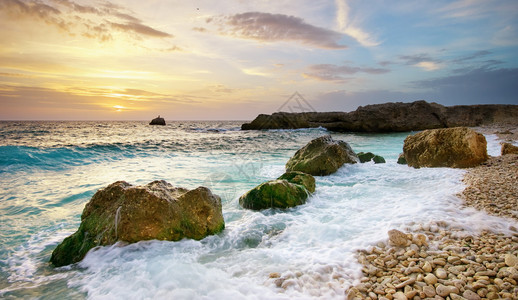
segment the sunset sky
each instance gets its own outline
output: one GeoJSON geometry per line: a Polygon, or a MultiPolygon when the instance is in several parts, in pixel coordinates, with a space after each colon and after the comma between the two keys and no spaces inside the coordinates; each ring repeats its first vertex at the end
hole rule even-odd
{"type": "Polygon", "coordinates": [[[389,0],[345,0],[327,1],[311,0],[205,1],[145,0],[0,0],[0,120],[148,120],[159,114],[170,120],[250,120],[260,113],[272,113],[278,110],[293,93],[299,92],[316,111],[351,111],[362,105],[397,101],[408,102],[421,99],[446,105],[495,103],[518,104],[518,0],[409,1],[389,0]]]}

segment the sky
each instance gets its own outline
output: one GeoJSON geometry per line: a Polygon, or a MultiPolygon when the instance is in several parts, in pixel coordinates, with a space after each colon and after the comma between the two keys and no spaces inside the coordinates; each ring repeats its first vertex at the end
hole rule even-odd
{"type": "Polygon", "coordinates": [[[421,99],[446,105],[489,104],[518,104],[518,0],[413,0],[327,0],[256,0],[205,0],[0,0],[0,120],[149,120],[159,115],[168,120],[250,120],[259,114],[280,111],[351,111],[362,105],[390,102],[410,102],[421,99]]]}

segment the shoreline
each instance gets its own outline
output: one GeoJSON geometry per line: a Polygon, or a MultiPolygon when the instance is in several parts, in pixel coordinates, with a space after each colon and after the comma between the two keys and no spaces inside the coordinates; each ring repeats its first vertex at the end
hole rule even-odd
{"type": "MultiPolygon", "coordinates": [[[[511,225],[509,229],[512,234],[495,233],[486,230],[477,235],[473,235],[462,229],[449,227],[444,221],[437,221],[433,225],[421,225],[419,229],[404,233],[397,230],[389,231],[388,245],[380,242],[374,247],[357,251],[358,262],[363,266],[361,282],[346,290],[346,299],[495,299],[518,299],[518,228],[511,225]]],[[[488,161],[479,166],[468,169],[462,180],[467,187],[457,196],[463,200],[461,207],[469,207],[485,211],[489,214],[512,219],[518,222],[518,185],[518,154],[509,154],[504,156],[490,157],[488,161]]],[[[518,142],[518,127],[506,125],[495,125],[472,128],[484,134],[496,134],[501,142],[518,142]]]]}

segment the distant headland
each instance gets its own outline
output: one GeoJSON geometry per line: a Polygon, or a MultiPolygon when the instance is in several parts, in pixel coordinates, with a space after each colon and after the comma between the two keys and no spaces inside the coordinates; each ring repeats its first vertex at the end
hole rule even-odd
{"type": "Polygon", "coordinates": [[[445,106],[435,103],[429,103],[423,100],[410,103],[399,102],[360,106],[357,110],[350,112],[310,112],[296,113],[278,112],[271,115],[260,114],[250,123],[242,124],[241,130],[282,129],[313,128],[322,127],[332,131],[343,132],[400,132],[464,126],[470,127],[495,124],[518,124],[518,105],[499,105],[501,104],[445,106]]]}

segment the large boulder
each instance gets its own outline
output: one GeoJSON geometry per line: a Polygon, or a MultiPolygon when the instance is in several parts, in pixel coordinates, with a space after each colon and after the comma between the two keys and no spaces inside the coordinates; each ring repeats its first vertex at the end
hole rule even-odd
{"type": "Polygon", "coordinates": [[[477,166],[488,159],[486,138],[483,135],[465,127],[442,129],[426,130],[410,136],[405,139],[403,150],[408,165],[414,167],[443,167],[464,168],[477,166]]]}
{"type": "Polygon", "coordinates": [[[175,187],[164,181],[155,181],[143,186],[135,186],[123,181],[118,181],[96,192],[92,198],[86,205],[83,211],[79,228],[75,233],[65,239],[52,253],[51,261],[54,266],[62,266],[81,261],[89,250],[97,246],[111,245],[119,241],[130,243],[151,239],[176,241],[184,238],[201,239],[211,234],[216,234],[225,228],[220,197],[211,193],[209,189],[201,187],[191,190],[175,187]]]}
{"type": "Polygon", "coordinates": [[[330,135],[325,135],[311,141],[305,146],[297,151],[294,156],[290,158],[286,165],[286,171],[298,171],[317,176],[328,175],[337,171],[343,164],[348,163],[353,164],[359,161],[357,156],[348,144],[343,141],[334,141],[330,135]]]}
{"type": "Polygon", "coordinates": [[[278,179],[265,182],[254,188],[243,195],[238,199],[241,206],[248,209],[257,210],[272,208],[287,208],[297,206],[305,203],[310,193],[315,192],[315,179],[311,175],[300,172],[287,172],[279,177],[278,179]]]}

